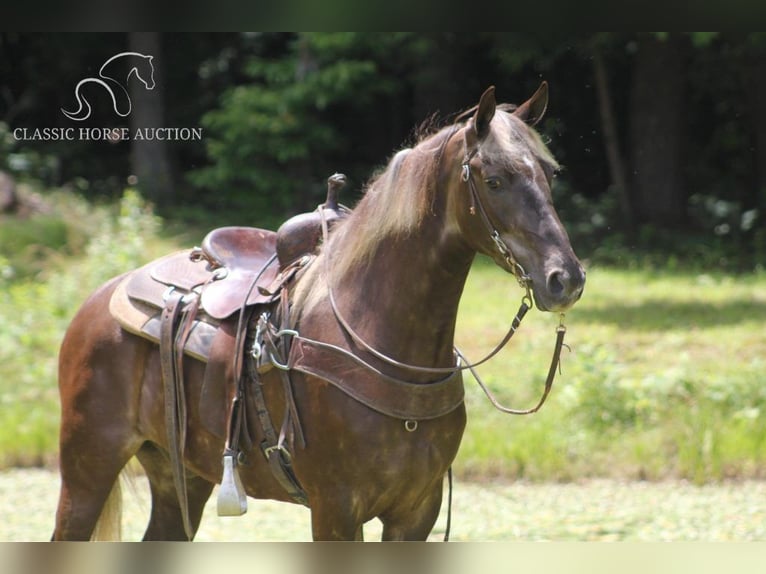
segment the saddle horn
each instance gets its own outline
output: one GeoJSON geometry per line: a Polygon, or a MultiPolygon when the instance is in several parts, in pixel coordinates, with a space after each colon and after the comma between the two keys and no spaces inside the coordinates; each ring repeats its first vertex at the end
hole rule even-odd
{"type": "Polygon", "coordinates": [[[307,253],[313,253],[319,245],[322,236],[321,223],[323,217],[330,228],[336,221],[348,215],[348,210],[339,204],[338,199],[341,190],[346,186],[347,178],[344,174],[336,173],[327,178],[327,200],[314,211],[297,215],[284,222],[277,231],[276,244],[276,250],[281,270],[307,253]]]}

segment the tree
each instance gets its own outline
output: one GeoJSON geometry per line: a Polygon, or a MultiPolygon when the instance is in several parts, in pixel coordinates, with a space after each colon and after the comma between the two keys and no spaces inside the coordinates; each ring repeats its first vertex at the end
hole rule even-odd
{"type": "MultiPolygon", "coordinates": [[[[130,119],[131,133],[135,134],[138,129],[152,129],[165,127],[165,121],[163,69],[166,64],[163,60],[160,33],[154,32],[129,32],[129,50],[153,56],[154,76],[155,84],[153,90],[147,90],[134,78],[129,83],[130,96],[133,104],[130,119]]],[[[164,139],[135,139],[131,139],[131,169],[137,180],[138,187],[146,197],[161,205],[168,205],[174,201],[174,187],[173,176],[167,143],[164,139]]]]}
{"type": "Polygon", "coordinates": [[[383,64],[388,57],[394,62],[408,36],[395,34],[377,35],[350,33],[303,33],[295,35],[261,34],[251,39],[259,45],[245,66],[250,82],[231,87],[222,94],[219,108],[204,115],[208,153],[213,162],[191,174],[193,183],[208,189],[226,189],[233,204],[250,213],[292,213],[315,206],[323,198],[326,178],[335,171],[345,171],[357,185],[368,175],[371,162],[381,160],[379,151],[360,168],[360,158],[367,154],[371,143],[378,144],[380,140],[369,136],[380,131],[368,129],[371,124],[386,125],[381,104],[385,96],[395,98],[401,82],[383,64]]]}
{"type": "Polygon", "coordinates": [[[639,222],[668,226],[678,225],[685,220],[687,198],[683,178],[684,102],[686,38],[678,35],[643,34],[638,37],[631,89],[629,125],[630,135],[631,179],[630,184],[633,202],[633,210],[639,222]]]}
{"type": "Polygon", "coordinates": [[[592,57],[594,78],[602,129],[604,138],[606,157],[613,186],[617,192],[622,220],[622,224],[627,230],[632,231],[634,226],[634,216],[624,158],[621,148],[617,120],[615,115],[607,65],[598,40],[596,38],[592,43],[591,51],[592,57]]]}
{"type": "Polygon", "coordinates": [[[751,99],[755,121],[755,144],[756,188],[757,205],[761,212],[762,216],[766,215],[766,34],[756,34],[751,39],[753,49],[749,73],[755,80],[755,84],[751,89],[751,99]]]}

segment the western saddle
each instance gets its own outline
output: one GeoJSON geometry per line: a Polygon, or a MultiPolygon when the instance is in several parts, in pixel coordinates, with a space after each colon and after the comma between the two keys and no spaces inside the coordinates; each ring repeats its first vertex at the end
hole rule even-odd
{"type": "Polygon", "coordinates": [[[298,215],[286,221],[276,232],[248,227],[225,227],[212,230],[198,248],[184,250],[149,263],[122,278],[110,302],[110,311],[125,329],[159,344],[165,395],[165,409],[170,457],[187,535],[191,535],[183,463],[186,423],[183,360],[185,354],[206,363],[199,413],[207,430],[227,440],[223,456],[223,475],[218,501],[218,515],[240,515],[247,511],[246,496],[236,468],[253,442],[244,419],[244,392],[252,393],[263,439],[259,445],[276,478],[297,502],[307,505],[307,498],[292,470],[288,444],[304,441],[293,399],[289,373],[283,368],[288,356],[291,338],[287,325],[289,308],[287,289],[314,259],[322,237],[321,224],[322,218],[330,225],[348,215],[349,210],[338,203],[338,194],[347,181],[345,175],[335,174],[328,179],[327,200],[313,212],[298,215]],[[273,427],[260,384],[244,385],[248,377],[257,379],[274,370],[281,374],[287,407],[279,434],[273,427]],[[246,340],[255,361],[245,360],[246,340]]]}

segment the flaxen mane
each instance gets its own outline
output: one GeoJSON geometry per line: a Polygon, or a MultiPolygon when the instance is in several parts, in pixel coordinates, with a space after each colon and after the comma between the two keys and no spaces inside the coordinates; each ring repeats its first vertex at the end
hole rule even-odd
{"type": "MultiPolygon", "coordinates": [[[[309,269],[297,288],[294,301],[296,309],[308,308],[321,299],[326,292],[323,269],[325,252],[331,253],[333,282],[341,280],[349,270],[365,263],[383,241],[397,235],[406,234],[417,228],[432,207],[442,156],[448,141],[466,122],[447,126],[434,133],[426,134],[411,148],[405,148],[394,155],[384,170],[368,183],[364,196],[348,219],[338,225],[332,233],[328,245],[323,247],[318,258],[309,269]]],[[[479,156],[484,163],[502,163],[510,171],[517,173],[529,170],[531,161],[539,161],[557,170],[558,165],[538,134],[521,120],[499,107],[491,126],[491,131],[480,147],[479,156]]]]}

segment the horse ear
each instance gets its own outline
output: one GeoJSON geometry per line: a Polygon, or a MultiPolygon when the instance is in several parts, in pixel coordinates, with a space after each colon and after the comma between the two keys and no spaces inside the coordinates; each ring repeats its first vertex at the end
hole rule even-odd
{"type": "Polygon", "coordinates": [[[513,113],[528,124],[533,126],[541,120],[546,110],[548,103],[548,84],[544,80],[531,98],[519,106],[513,113]]]}
{"type": "Polygon", "coordinates": [[[473,118],[474,122],[474,128],[479,141],[483,140],[489,133],[490,123],[494,116],[496,108],[495,91],[495,86],[490,86],[482,95],[473,118]]]}

